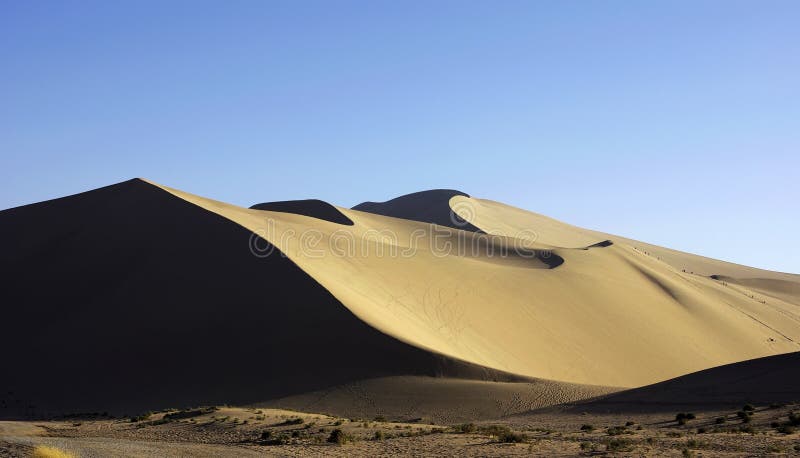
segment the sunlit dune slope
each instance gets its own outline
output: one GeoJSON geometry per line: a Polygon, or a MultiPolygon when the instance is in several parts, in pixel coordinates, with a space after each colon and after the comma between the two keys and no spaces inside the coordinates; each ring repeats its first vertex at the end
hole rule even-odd
{"type": "Polygon", "coordinates": [[[720,281],[690,273],[704,267],[726,267],[729,272],[740,273],[735,265],[692,256],[578,228],[508,206],[459,195],[450,196],[449,206],[476,228],[496,236],[336,207],[353,223],[352,227],[302,215],[246,209],[163,187],[174,195],[234,221],[272,243],[361,319],[382,332],[415,346],[479,365],[521,375],[576,383],[615,386],[641,386],[721,364],[800,350],[800,313],[795,305],[777,297],[752,297],[720,281]],[[686,273],[676,260],[686,260],[686,273]],[[507,248],[507,256],[497,255],[507,248]]]}

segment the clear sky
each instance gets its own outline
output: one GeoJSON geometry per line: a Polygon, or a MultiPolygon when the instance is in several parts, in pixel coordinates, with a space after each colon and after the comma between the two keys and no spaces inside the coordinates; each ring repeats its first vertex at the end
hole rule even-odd
{"type": "Polygon", "coordinates": [[[70,194],[140,176],[187,191],[242,205],[265,201],[314,197],[345,206],[431,188],[456,188],[474,196],[498,200],[576,224],[708,256],[776,270],[800,273],[800,6],[798,1],[568,1],[434,1],[146,2],[138,1],[3,1],[0,8],[0,209],[70,194]]]}

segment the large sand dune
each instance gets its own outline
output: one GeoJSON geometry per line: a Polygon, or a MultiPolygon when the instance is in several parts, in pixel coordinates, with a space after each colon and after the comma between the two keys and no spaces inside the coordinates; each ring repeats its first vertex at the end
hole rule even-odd
{"type": "MultiPolygon", "coordinates": [[[[454,193],[450,198],[451,208],[484,233],[503,235],[491,238],[484,234],[342,208],[338,208],[355,225],[346,226],[299,215],[245,209],[166,188],[182,198],[228,218],[265,237],[326,288],[358,317],[381,331],[416,346],[480,365],[516,374],[575,383],[614,386],[641,386],[721,364],[800,350],[800,312],[794,304],[778,298],[756,299],[719,281],[697,274],[701,267],[716,268],[732,273],[793,281],[797,276],[767,272],[675,252],[663,256],[645,244],[574,227],[511,207],[454,193]],[[541,254],[533,258],[513,254],[505,257],[467,249],[489,238],[488,246],[522,246],[541,254]],[[561,258],[564,262],[555,268],[546,261],[545,252],[561,258]],[[315,235],[314,249],[308,249],[300,234],[315,235]],[[356,240],[359,248],[349,253],[343,240],[356,240]],[[463,253],[452,247],[467,247],[463,253]]],[[[436,190],[433,201],[438,202],[441,192],[436,190]]]]}
{"type": "Polygon", "coordinates": [[[769,272],[691,255],[568,225],[537,214],[452,191],[422,193],[352,210],[314,201],[262,204],[248,210],[138,179],[89,193],[0,212],[4,312],[10,316],[0,342],[9,351],[2,380],[6,413],[34,404],[34,409],[127,408],[161,402],[254,402],[380,377],[431,375],[502,381],[549,380],[575,384],[631,387],[642,386],[723,364],[800,350],[800,314],[795,275],[769,272]]]}
{"type": "Polygon", "coordinates": [[[140,180],[133,180],[86,193],[0,212],[2,330],[0,334],[3,362],[0,372],[0,417],[14,418],[71,412],[104,411],[133,414],[146,409],[179,405],[252,402],[383,375],[410,374],[433,376],[445,375],[492,380],[521,380],[408,345],[380,332],[355,317],[326,290],[280,253],[261,258],[252,255],[249,245],[251,234],[247,229],[140,180]]]}

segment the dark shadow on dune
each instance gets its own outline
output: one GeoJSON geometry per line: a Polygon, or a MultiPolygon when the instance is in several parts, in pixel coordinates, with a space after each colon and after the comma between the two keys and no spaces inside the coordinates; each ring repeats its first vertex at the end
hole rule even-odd
{"type": "Polygon", "coordinates": [[[315,199],[309,199],[307,200],[298,200],[270,202],[257,204],[250,207],[251,209],[272,211],[297,214],[316,218],[339,224],[352,226],[355,223],[334,206],[326,202],[315,199]]]}
{"type": "Polygon", "coordinates": [[[462,196],[469,197],[468,194],[456,190],[436,189],[404,195],[384,202],[364,202],[353,207],[353,209],[370,213],[434,224],[474,232],[484,232],[453,212],[449,203],[450,199],[455,196],[462,196]]]}
{"type": "Polygon", "coordinates": [[[672,289],[655,276],[649,272],[645,269],[627,259],[622,258],[630,267],[640,274],[647,280],[676,302],[684,306],[686,306],[675,293],[672,289]]]}
{"type": "Polygon", "coordinates": [[[0,374],[0,418],[28,418],[76,412],[136,413],[148,409],[205,404],[256,402],[371,377],[405,374],[507,380],[523,378],[450,359],[406,344],[379,332],[357,318],[311,277],[278,252],[262,259],[250,253],[250,232],[222,217],[198,207],[141,180],[130,181],[73,196],[0,212],[0,272],[3,282],[0,292],[2,367],[0,374]]]}
{"type": "Polygon", "coordinates": [[[579,403],[574,406],[577,411],[598,412],[610,411],[621,412],[676,411],[676,406],[685,406],[700,409],[736,408],[748,403],[756,405],[767,405],[771,403],[785,403],[800,400],[800,352],[765,357],[717,367],[693,373],[648,386],[625,391],[584,403],[579,403]]]}
{"type": "Polygon", "coordinates": [[[614,245],[612,244],[614,243],[610,240],[605,240],[588,246],[587,249],[592,248],[602,248],[610,246],[614,245]]]}

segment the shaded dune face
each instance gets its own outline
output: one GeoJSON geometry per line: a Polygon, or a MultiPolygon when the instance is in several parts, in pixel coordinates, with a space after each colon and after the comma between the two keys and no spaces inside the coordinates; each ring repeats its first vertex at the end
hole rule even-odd
{"type": "Polygon", "coordinates": [[[404,195],[384,202],[364,202],[353,207],[356,210],[387,216],[434,224],[472,232],[484,232],[451,210],[450,201],[454,196],[470,197],[465,193],[455,190],[437,189],[404,195]]]}
{"type": "Polygon", "coordinates": [[[614,394],[576,407],[580,411],[604,411],[610,409],[617,411],[650,411],[654,410],[675,411],[676,406],[693,406],[725,408],[739,408],[746,403],[765,405],[775,402],[779,403],[800,399],[800,352],[766,357],[711,368],[655,384],[614,394]]]}
{"type": "Polygon", "coordinates": [[[351,220],[335,207],[327,202],[315,199],[309,199],[307,200],[301,200],[281,201],[262,203],[251,206],[251,209],[289,213],[308,216],[327,221],[350,226],[355,223],[351,220]]]}
{"type": "Polygon", "coordinates": [[[2,333],[3,365],[0,371],[0,418],[15,418],[74,412],[103,411],[132,414],[144,409],[214,403],[243,403],[283,396],[370,377],[403,374],[506,380],[524,379],[419,349],[384,334],[358,319],[323,287],[284,256],[255,257],[250,251],[250,231],[220,216],[189,203],[141,180],[133,180],[81,194],[0,212],[2,333]]]}

